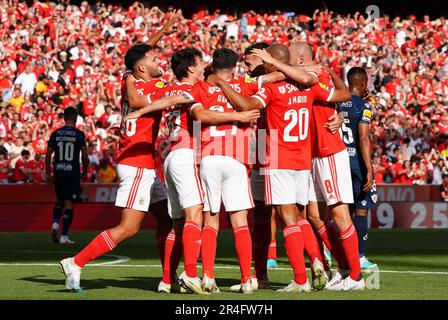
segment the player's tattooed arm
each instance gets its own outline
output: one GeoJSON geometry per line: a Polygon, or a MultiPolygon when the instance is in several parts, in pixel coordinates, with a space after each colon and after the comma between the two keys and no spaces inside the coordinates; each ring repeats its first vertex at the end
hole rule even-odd
{"type": "Polygon", "coordinates": [[[321,65],[322,67],[328,71],[333,81],[334,85],[334,93],[330,101],[329,102],[337,103],[342,102],[344,102],[351,99],[351,95],[349,90],[348,88],[343,81],[332,69],[325,65],[321,65]]]}
{"type": "Polygon", "coordinates": [[[286,77],[282,72],[276,71],[274,72],[273,72],[260,76],[261,80],[261,85],[263,85],[267,83],[269,83],[281,81],[286,79],[286,77]]]}
{"type": "Polygon", "coordinates": [[[202,105],[197,105],[190,111],[194,119],[201,122],[211,124],[220,124],[224,123],[233,122],[249,123],[254,121],[260,117],[260,110],[253,110],[241,112],[225,112],[213,111],[204,109],[202,105]]]}
{"type": "Polygon", "coordinates": [[[158,42],[163,36],[168,35],[176,31],[174,27],[175,23],[178,21],[180,16],[181,16],[181,12],[177,10],[174,10],[170,15],[167,22],[163,26],[160,30],[150,37],[148,41],[145,44],[152,46],[155,46],[158,42]]]}
{"type": "Polygon", "coordinates": [[[149,104],[146,100],[146,106],[131,113],[126,116],[125,120],[138,118],[144,115],[149,113],[163,110],[171,106],[181,104],[187,104],[193,102],[192,96],[184,92],[184,93],[174,96],[164,97],[153,102],[149,104]]]}
{"type": "Polygon", "coordinates": [[[315,72],[311,73],[306,71],[302,68],[300,68],[286,64],[272,57],[266,50],[258,49],[253,49],[252,51],[254,55],[258,56],[261,59],[267,63],[271,64],[284,74],[287,77],[301,84],[306,85],[313,85],[319,81],[318,77],[320,73],[320,68],[316,68],[317,75],[315,72]]]}
{"type": "Polygon", "coordinates": [[[207,82],[218,86],[222,91],[229,101],[235,108],[235,109],[239,111],[258,110],[264,108],[263,104],[257,99],[252,97],[246,97],[232,89],[227,83],[227,82],[223,80],[217,76],[212,74],[207,78],[207,82]]]}
{"type": "Polygon", "coordinates": [[[361,123],[358,126],[359,141],[361,153],[363,159],[366,167],[367,173],[366,180],[363,189],[366,193],[372,188],[373,182],[373,172],[371,159],[370,136],[369,124],[361,123]]]}

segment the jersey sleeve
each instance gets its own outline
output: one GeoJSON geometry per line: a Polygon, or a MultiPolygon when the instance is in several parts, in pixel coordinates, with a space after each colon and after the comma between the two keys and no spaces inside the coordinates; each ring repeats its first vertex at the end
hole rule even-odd
{"type": "Polygon", "coordinates": [[[56,132],[53,132],[50,137],[50,138],[48,142],[48,147],[52,148],[54,150],[56,148],[55,133],[56,132]]]}
{"type": "Polygon", "coordinates": [[[363,102],[361,110],[361,117],[359,123],[360,124],[370,124],[372,119],[373,113],[372,115],[372,110],[369,104],[365,102],[363,102]]]}
{"type": "Polygon", "coordinates": [[[86,137],[84,133],[84,132],[81,131],[79,135],[80,137],[80,147],[82,147],[86,146],[86,137]]]}
{"type": "Polygon", "coordinates": [[[328,102],[332,99],[334,92],[334,86],[333,86],[329,83],[325,84],[325,83],[319,81],[319,82],[312,86],[311,89],[314,94],[315,98],[315,100],[328,102]]]}
{"type": "Polygon", "coordinates": [[[196,107],[202,105],[201,100],[202,102],[203,89],[200,83],[199,82],[197,83],[187,90],[182,93],[191,100],[192,100],[192,103],[190,108],[190,112],[196,107]]]}
{"type": "Polygon", "coordinates": [[[263,82],[262,76],[258,77],[250,77],[242,78],[240,84],[241,90],[241,94],[245,96],[250,96],[254,94],[262,87],[263,82]]]}
{"type": "Polygon", "coordinates": [[[271,89],[267,86],[262,86],[262,87],[258,89],[258,91],[253,95],[251,96],[259,100],[262,104],[265,109],[269,104],[273,97],[273,94],[271,89]]]}

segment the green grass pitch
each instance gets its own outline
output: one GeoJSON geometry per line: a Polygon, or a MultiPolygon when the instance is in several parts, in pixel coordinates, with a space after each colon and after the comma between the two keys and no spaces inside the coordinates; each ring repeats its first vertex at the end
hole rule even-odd
{"type": "MultiPolygon", "coordinates": [[[[385,299],[389,300],[410,299],[448,299],[448,230],[370,230],[367,252],[369,258],[380,266],[380,289],[360,292],[332,292],[324,291],[308,293],[278,293],[273,290],[260,290],[249,296],[230,292],[229,287],[239,281],[239,273],[234,246],[233,236],[231,232],[223,230],[219,236],[215,271],[218,285],[223,292],[207,296],[201,296],[190,294],[158,294],[156,289],[161,276],[161,270],[156,252],[153,232],[143,232],[119,247],[108,256],[99,259],[90,264],[83,269],[81,284],[85,289],[85,293],[76,293],[67,291],[64,286],[64,277],[57,265],[60,259],[73,255],[83,247],[95,236],[97,232],[79,232],[71,234],[71,238],[76,241],[76,245],[56,245],[51,242],[49,233],[0,233],[0,299],[59,299],[63,300],[94,299],[161,299],[194,300],[222,299],[229,300],[260,299],[267,300],[284,299],[385,299]],[[103,263],[116,263],[107,265],[103,263]]],[[[292,276],[279,234],[278,253],[280,270],[269,270],[269,276],[272,288],[276,289],[288,284],[292,276]]],[[[181,264],[178,274],[184,269],[181,264]]]]}

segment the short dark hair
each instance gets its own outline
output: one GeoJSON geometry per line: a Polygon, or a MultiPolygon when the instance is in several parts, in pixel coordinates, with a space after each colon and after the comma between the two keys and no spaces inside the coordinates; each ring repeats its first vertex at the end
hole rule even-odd
{"type": "Polygon", "coordinates": [[[24,149],[21,151],[21,156],[24,157],[22,156],[30,155],[30,151],[26,149],[24,149]]]}
{"type": "Polygon", "coordinates": [[[353,67],[348,71],[347,75],[347,79],[350,83],[354,76],[360,75],[366,78],[367,78],[367,74],[365,70],[363,68],[357,67],[353,67]]]}
{"type": "Polygon", "coordinates": [[[265,42],[259,42],[254,44],[253,44],[246,48],[244,52],[244,56],[251,54],[253,49],[265,49],[269,47],[269,44],[265,42]]]}
{"type": "Polygon", "coordinates": [[[64,111],[64,121],[71,121],[76,122],[78,113],[76,109],[73,107],[67,107],[64,111]]]}
{"type": "Polygon", "coordinates": [[[153,49],[153,47],[149,45],[145,44],[138,44],[133,46],[126,52],[125,59],[125,64],[126,68],[130,70],[134,70],[134,68],[137,62],[143,58],[147,52],[153,49]]]}
{"type": "Polygon", "coordinates": [[[222,49],[215,50],[213,54],[213,59],[212,66],[214,70],[227,69],[233,69],[236,65],[238,60],[238,56],[236,52],[230,49],[226,48],[220,48],[222,49]]]}
{"type": "Polygon", "coordinates": [[[171,67],[175,76],[179,80],[188,76],[188,68],[196,66],[196,57],[202,58],[202,53],[198,49],[190,47],[192,48],[188,48],[176,51],[173,55],[171,59],[171,67]]]}

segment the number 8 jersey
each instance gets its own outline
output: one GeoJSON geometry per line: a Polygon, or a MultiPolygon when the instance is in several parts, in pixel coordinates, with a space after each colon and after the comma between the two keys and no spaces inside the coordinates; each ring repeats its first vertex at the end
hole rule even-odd
{"type": "MultiPolygon", "coordinates": [[[[117,163],[140,168],[155,169],[154,156],[155,146],[159,128],[160,121],[162,116],[162,111],[150,113],[136,119],[130,119],[125,122],[122,120],[120,134],[119,150],[117,156],[117,163]]],[[[145,81],[137,78],[134,82],[134,87],[140,95],[152,94],[158,90],[162,89],[166,84],[158,79],[153,79],[149,81],[145,81]]],[[[131,112],[135,110],[129,106],[127,99],[125,80],[123,77],[121,93],[122,119],[131,112]]]]}
{"type": "Polygon", "coordinates": [[[269,83],[260,88],[253,97],[258,98],[266,109],[266,114],[268,133],[267,143],[268,167],[272,169],[307,170],[311,170],[311,146],[310,127],[313,115],[312,110],[313,100],[328,101],[331,97],[332,91],[326,90],[317,84],[311,87],[303,88],[292,82],[284,81],[273,83],[269,83]]]}

